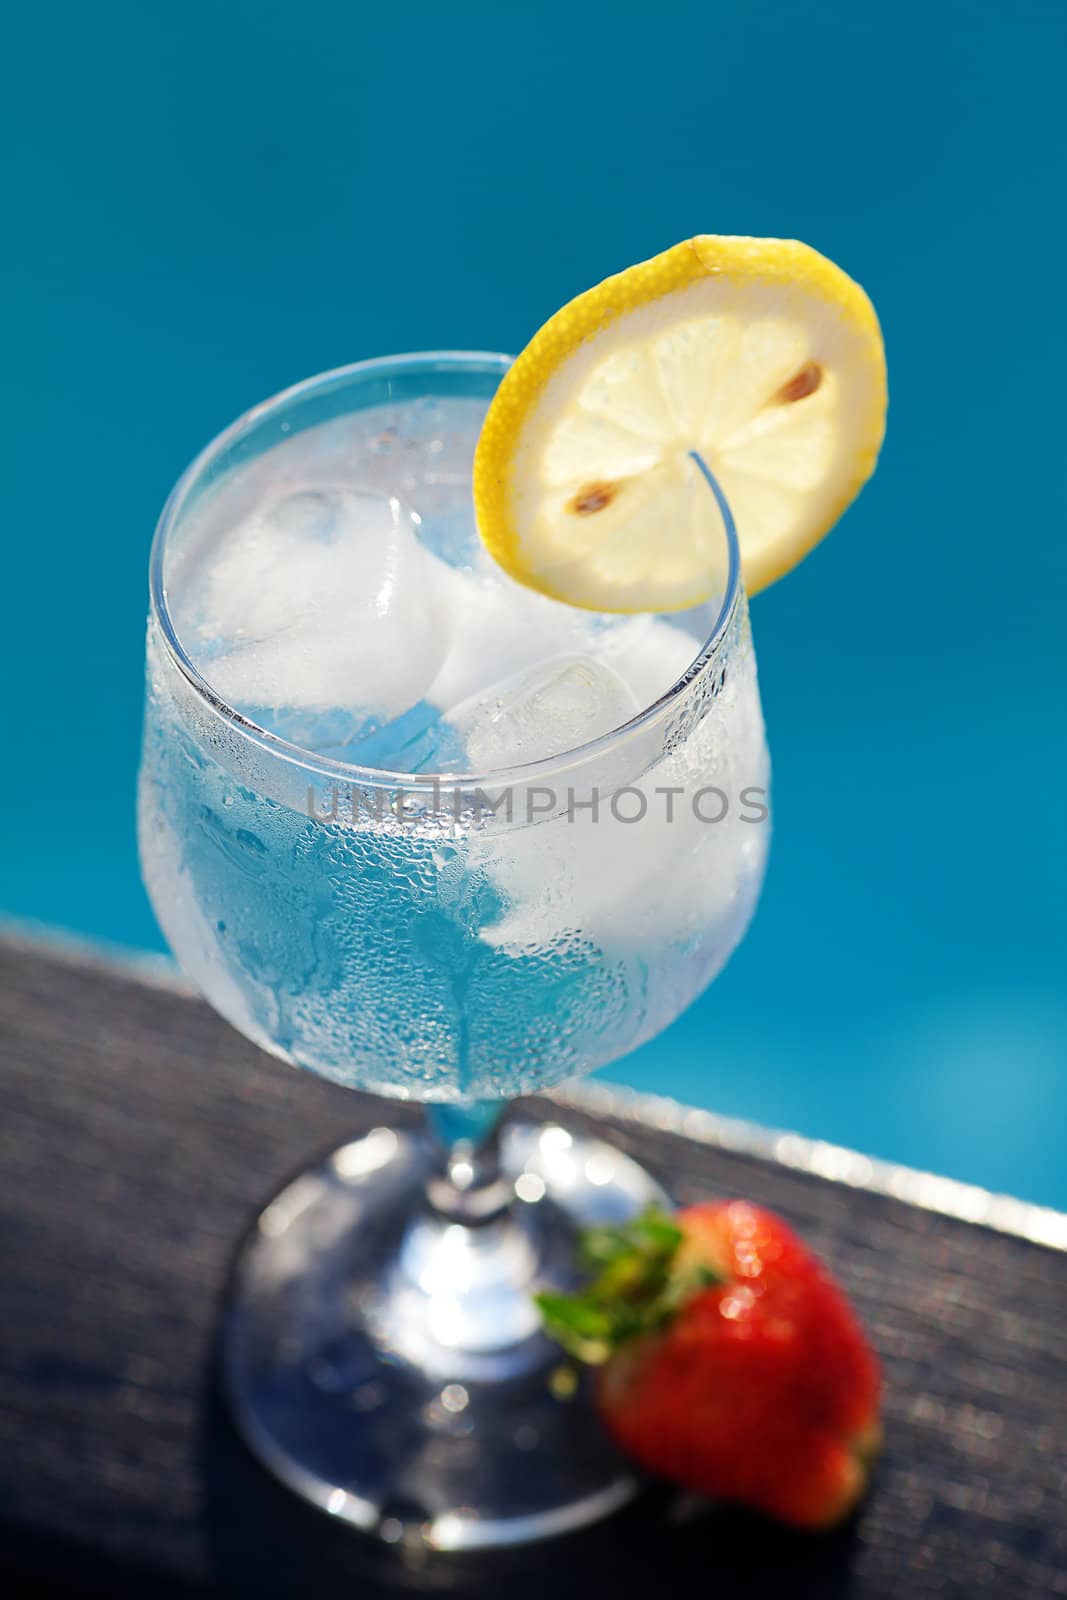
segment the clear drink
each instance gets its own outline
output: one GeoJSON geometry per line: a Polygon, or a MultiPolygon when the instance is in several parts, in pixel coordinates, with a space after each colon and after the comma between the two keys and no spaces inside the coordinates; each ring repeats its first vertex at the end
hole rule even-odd
{"type": "Polygon", "coordinates": [[[163,929],[185,968],[229,1021],[274,1054],[346,1084],[422,1100],[459,1102],[507,1097],[608,1063],[659,1031],[705,987],[738,942],[756,901],[766,851],[767,760],[745,601],[738,595],[714,672],[613,749],[557,760],[635,718],[688,672],[713,628],[720,602],[678,618],[599,617],[522,590],[479,551],[468,473],[487,398],[442,396],[377,405],[287,436],[210,487],[165,557],[174,631],[206,681],[263,729],[305,751],[296,770],[273,741],[228,723],[193,690],[153,619],[140,815],[145,876],[163,929]],[[351,765],[416,772],[395,789],[369,791],[351,765]],[[395,587],[378,612],[365,603],[383,574],[395,587]],[[424,779],[443,768],[436,792],[424,779]]]}
{"type": "Polygon", "coordinates": [[[350,1086],[426,1103],[433,1138],[377,1129],[302,1175],[270,1205],[237,1264],[224,1343],[227,1390],[252,1450],[306,1499],[385,1541],[445,1550],[520,1542],[580,1526],[621,1505],[636,1489],[630,1471],[592,1421],[585,1390],[568,1399],[549,1386],[559,1355],[540,1329],[532,1292],[574,1282],[576,1227],[619,1220],[666,1196],[651,1177],[617,1150],[549,1124],[494,1126],[508,1098],[612,1061],[664,1027],[711,981],[741,937],[760,889],[766,855],[768,762],[737,545],[727,509],[694,465],[692,510],[721,548],[719,595],[697,614],[603,617],[549,601],[511,582],[482,554],[472,518],[471,461],[481,421],[507,363],[501,356],[439,355],[370,362],[311,380],[247,414],[194,462],[166,506],[154,546],[139,830],[145,879],[161,924],[180,962],[224,1017],[272,1054],[350,1086]]]}

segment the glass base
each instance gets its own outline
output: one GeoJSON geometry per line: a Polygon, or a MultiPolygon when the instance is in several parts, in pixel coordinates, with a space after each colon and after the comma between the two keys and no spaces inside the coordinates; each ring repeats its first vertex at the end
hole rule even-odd
{"type": "Polygon", "coordinates": [[[637,1480],[595,1421],[587,1378],[572,1393],[560,1378],[561,1352],[541,1331],[531,1295],[536,1288],[569,1288],[576,1280],[575,1229],[584,1225],[622,1220],[667,1196],[637,1163],[601,1141],[576,1137],[559,1127],[518,1124],[501,1134],[502,1169],[514,1201],[481,1223],[460,1224],[434,1212],[425,1199],[440,1153],[429,1139],[378,1128],[288,1184],[263,1212],[236,1264],[226,1329],[224,1378],[239,1429],[258,1458],[301,1497],[387,1543],[433,1550],[466,1550],[518,1544],[575,1530],[615,1511],[637,1492],[637,1480]]]}

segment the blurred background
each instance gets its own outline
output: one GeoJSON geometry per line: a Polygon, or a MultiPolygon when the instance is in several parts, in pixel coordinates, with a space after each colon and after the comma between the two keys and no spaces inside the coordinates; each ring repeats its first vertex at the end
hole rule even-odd
{"type": "Polygon", "coordinates": [[[605,275],[700,230],[798,236],[834,257],[868,288],[884,321],[893,398],[880,473],[838,530],[795,575],[754,602],[753,616],[775,771],[776,834],[767,886],[752,932],[722,978],[667,1034],[609,1071],[612,1079],[1067,1208],[1067,902],[1063,485],[1066,11],[1061,0],[752,0],[742,4],[424,3],[381,5],[192,0],[166,8],[103,0],[18,9],[5,26],[1,158],[3,176],[2,667],[7,693],[0,810],[0,912],[130,948],[163,949],[138,877],[133,830],[148,544],[164,497],[190,456],[247,405],[312,372],[379,353],[447,347],[516,351],[559,304],[605,275]]]}

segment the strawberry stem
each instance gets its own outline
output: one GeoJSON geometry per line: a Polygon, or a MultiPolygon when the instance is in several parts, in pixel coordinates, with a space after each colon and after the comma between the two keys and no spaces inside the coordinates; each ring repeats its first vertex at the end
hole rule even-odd
{"type": "Polygon", "coordinates": [[[678,1268],[676,1258],[684,1233],[665,1212],[652,1207],[624,1225],[598,1227],[584,1231],[580,1241],[581,1257],[592,1273],[589,1281],[574,1293],[543,1292],[535,1297],[547,1332],[577,1359],[589,1364],[603,1364],[622,1343],[664,1328],[691,1295],[720,1281],[718,1275],[706,1265],[678,1268]]]}

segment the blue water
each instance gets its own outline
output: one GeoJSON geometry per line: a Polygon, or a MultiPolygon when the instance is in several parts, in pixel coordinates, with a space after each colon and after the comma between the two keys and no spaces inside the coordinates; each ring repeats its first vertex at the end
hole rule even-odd
{"type": "Polygon", "coordinates": [[[374,7],[190,2],[172,11],[107,1],[98,7],[22,8],[6,27],[2,98],[4,386],[0,465],[4,679],[8,689],[0,858],[0,908],[133,945],[161,945],[139,882],[132,833],[148,537],[169,483],[204,440],[248,404],[315,369],[387,351],[442,346],[515,349],[562,300],[612,270],[698,230],[798,234],[842,261],[870,290],[885,323],[893,399],[880,474],[831,541],[752,608],[776,777],[776,847],[757,923],[724,977],[666,1036],[611,1070],[618,1079],[1067,1207],[1065,704],[1063,398],[1066,351],[1063,86],[1067,17],[1060,0],[917,0],[642,7],[567,4],[374,7]]]}

